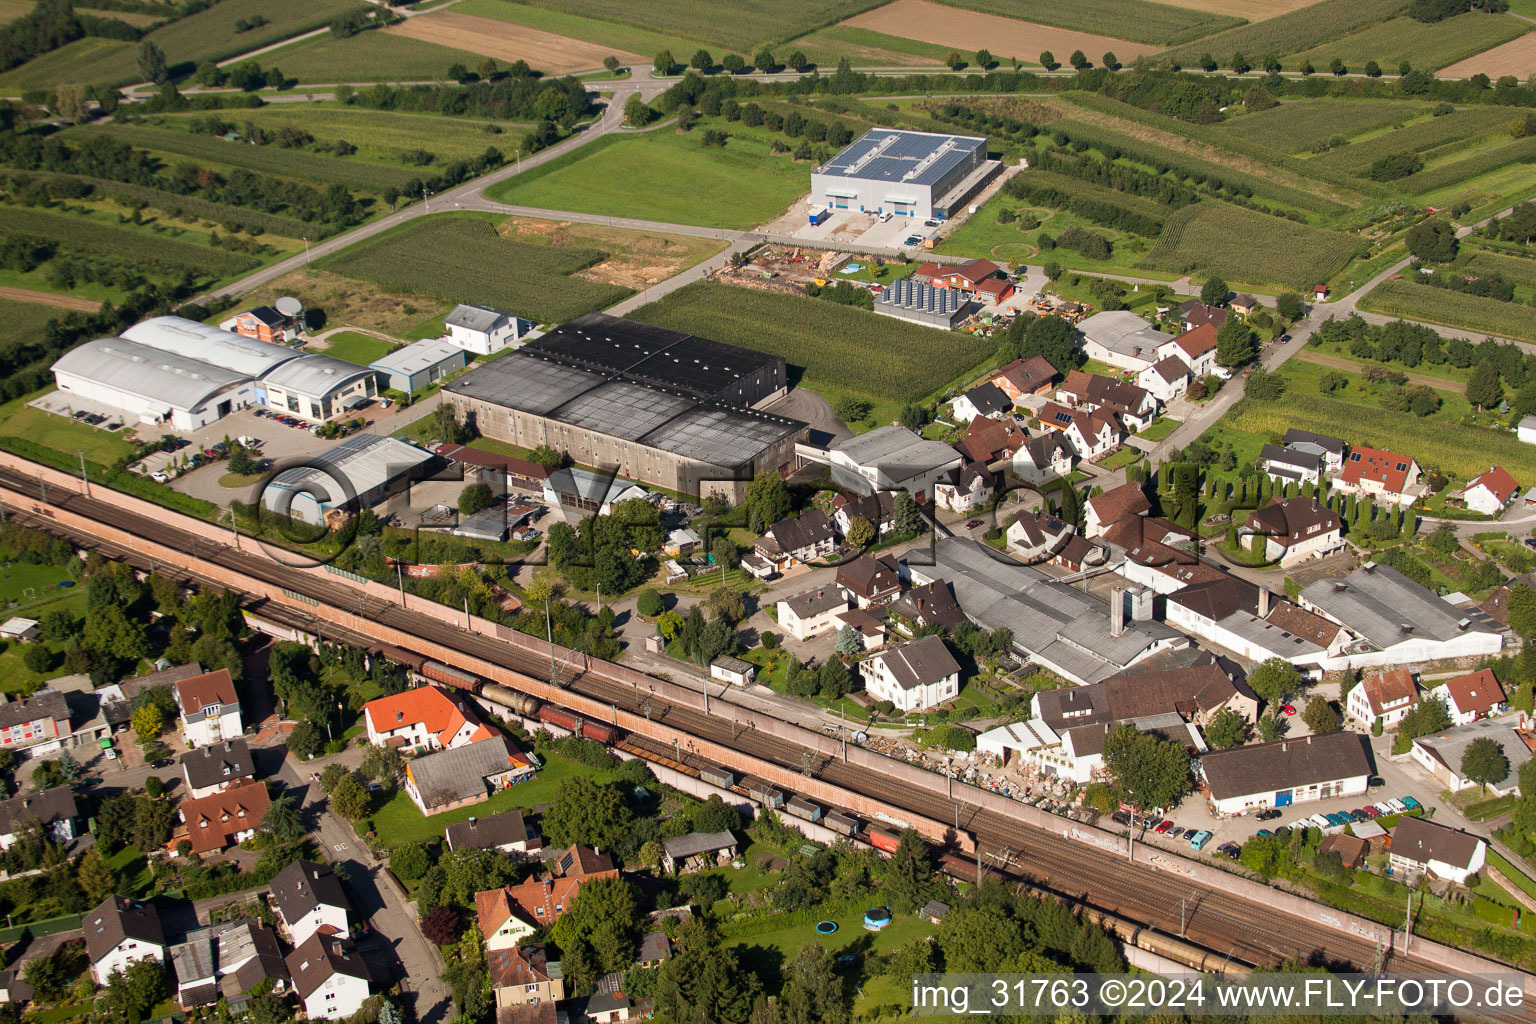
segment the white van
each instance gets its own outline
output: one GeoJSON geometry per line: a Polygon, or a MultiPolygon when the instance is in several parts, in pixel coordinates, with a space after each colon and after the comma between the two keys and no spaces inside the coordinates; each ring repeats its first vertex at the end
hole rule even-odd
{"type": "Polygon", "coordinates": [[[892,218],[892,213],[888,211],[882,211],[879,217],[879,221],[882,223],[887,222],[892,218]]]}

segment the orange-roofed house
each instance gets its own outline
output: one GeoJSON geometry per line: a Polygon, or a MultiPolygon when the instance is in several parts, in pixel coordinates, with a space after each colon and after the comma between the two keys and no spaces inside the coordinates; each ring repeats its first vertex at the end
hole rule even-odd
{"type": "Polygon", "coordinates": [[[975,259],[959,265],[942,265],[930,262],[920,265],[912,275],[914,280],[938,288],[949,288],[968,293],[976,291],[982,283],[999,277],[1001,268],[987,259],[975,259]]]}
{"type": "Polygon", "coordinates": [[[393,746],[419,754],[451,749],[491,738],[494,734],[458,696],[436,686],[428,685],[372,701],[365,705],[364,713],[369,743],[393,746]]]}
{"type": "Polygon", "coordinates": [[[1429,691],[1430,696],[1441,698],[1445,702],[1454,726],[1461,726],[1502,713],[1506,706],[1506,694],[1490,669],[1483,669],[1442,682],[1429,691]]]}
{"type": "Polygon", "coordinates": [[[1158,360],[1176,356],[1185,363],[1195,377],[1204,377],[1216,371],[1215,357],[1219,324],[1215,322],[1205,322],[1160,345],[1156,352],[1158,360]]]}
{"type": "Polygon", "coordinates": [[[591,848],[577,845],[569,848],[547,863],[553,872],[518,884],[476,893],[477,918],[488,951],[509,948],[535,928],[550,925],[568,910],[583,884],[602,878],[617,878],[619,874],[610,857],[591,848]]]}
{"type": "Polygon", "coordinates": [[[1411,672],[1405,668],[1397,668],[1364,678],[1347,692],[1345,701],[1346,713],[1369,729],[1379,721],[1384,729],[1395,728],[1417,700],[1418,689],[1411,672]]]}
{"type": "Polygon", "coordinates": [[[510,894],[511,886],[497,889],[478,892],[475,897],[478,923],[487,952],[514,948],[524,938],[532,934],[536,930],[534,925],[522,919],[516,911],[510,894]]]}
{"type": "Polygon", "coordinates": [[[1342,471],[1334,484],[1339,490],[1367,495],[1377,499],[1406,506],[1412,504],[1423,490],[1419,483],[1421,470],[1412,458],[1377,449],[1355,446],[1350,451],[1344,462],[1342,471]]]}
{"type": "Polygon", "coordinates": [[[1469,510],[1489,515],[1498,515],[1515,497],[1519,491],[1518,485],[1512,476],[1500,466],[1495,465],[1471,481],[1458,495],[1469,510]]]}
{"type": "MultiPolygon", "coordinates": [[[[206,797],[184,801],[178,809],[194,854],[203,854],[219,851],[252,837],[271,805],[265,782],[249,780],[241,784],[206,797]]],[[[179,833],[172,838],[172,848],[182,837],[179,833]]]]}
{"type": "Polygon", "coordinates": [[[241,736],[243,729],[241,709],[229,670],[221,669],[179,680],[174,687],[174,694],[181,715],[182,731],[189,748],[211,745],[241,736]]]}

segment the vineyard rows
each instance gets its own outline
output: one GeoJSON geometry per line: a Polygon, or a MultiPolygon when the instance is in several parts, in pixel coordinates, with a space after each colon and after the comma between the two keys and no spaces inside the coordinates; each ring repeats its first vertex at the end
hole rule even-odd
{"type": "Polygon", "coordinates": [[[1360,305],[1374,312],[1426,321],[1476,332],[1536,342],[1536,311],[1520,302],[1506,302],[1401,280],[1387,280],[1371,291],[1360,305]]]}
{"type": "Polygon", "coordinates": [[[1328,42],[1396,15],[1404,8],[1403,0],[1324,0],[1318,3],[1259,22],[1234,28],[1167,51],[1164,55],[1191,65],[1207,53],[1226,66],[1234,54],[1241,53],[1253,61],[1269,53],[1285,56],[1328,42]]]}
{"type": "Polygon", "coordinates": [[[1159,240],[1147,258],[1150,266],[1181,273],[1197,270],[1220,275],[1230,280],[1256,285],[1276,285],[1301,290],[1326,281],[1347,263],[1360,240],[1344,234],[1320,229],[1219,202],[1204,201],[1170,215],[1159,240]]]}
{"type": "Polygon", "coordinates": [[[196,277],[223,277],[256,268],[260,261],[250,256],[157,234],[145,229],[120,227],[88,219],[11,206],[4,213],[7,235],[36,238],[54,243],[62,250],[113,259],[142,269],[147,263],[175,275],[188,270],[196,277]]]}

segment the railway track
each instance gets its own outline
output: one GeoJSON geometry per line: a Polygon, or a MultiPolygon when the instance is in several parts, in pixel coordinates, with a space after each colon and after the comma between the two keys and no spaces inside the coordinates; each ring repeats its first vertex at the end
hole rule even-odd
{"type": "MultiPolygon", "coordinates": [[[[822,781],[941,822],[953,822],[976,837],[980,858],[994,867],[1003,862],[1042,889],[1199,944],[1249,966],[1262,968],[1292,960],[1371,970],[1379,961],[1404,972],[1440,970],[1441,965],[1409,954],[1380,950],[1372,943],[1234,895],[1023,823],[997,812],[928,792],[813,751],[773,738],[737,727],[734,722],[646,694],[587,670],[564,683],[565,689],[633,713],[648,703],[650,718],[707,741],[716,742],[798,774],[806,770],[822,781]]],[[[48,504],[185,554],[191,563],[173,569],[189,581],[223,586],[194,568],[200,561],[282,589],[318,605],[327,605],[537,679],[548,677],[548,662],[538,654],[360,593],[342,581],[317,578],[271,559],[189,534],[172,523],[131,513],[110,504],[53,487],[48,504]]],[[[48,517],[43,507],[32,513],[25,505],[16,509],[27,521],[108,555],[145,565],[149,557],[48,517]]],[[[272,616],[335,641],[370,646],[378,641],[291,606],[269,601],[272,616]]],[[[0,486],[41,501],[41,488],[35,480],[0,466],[0,486]]],[[[158,562],[151,567],[164,572],[173,568],[158,562]]]]}

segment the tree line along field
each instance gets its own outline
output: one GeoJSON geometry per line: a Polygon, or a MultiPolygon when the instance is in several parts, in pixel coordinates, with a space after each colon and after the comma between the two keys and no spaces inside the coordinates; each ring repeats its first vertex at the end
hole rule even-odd
{"type": "Polygon", "coordinates": [[[500,237],[493,219],[474,215],[446,214],[410,223],[324,260],[320,266],[335,273],[374,282],[395,292],[425,295],[449,301],[491,305],[543,323],[558,323],[611,305],[634,293],[628,289],[571,276],[605,258],[601,250],[526,245],[500,237]]]}
{"type": "MultiPolygon", "coordinates": [[[[878,5],[882,0],[799,0],[795,3],[784,3],[777,0],[669,0],[665,3],[634,4],[626,0],[536,0],[535,6],[638,28],[651,32],[695,40],[747,55],[763,43],[778,43],[824,27],[878,5]]],[[[674,58],[685,62],[690,54],[673,53],[674,58]]]]}
{"type": "Polygon", "coordinates": [[[1470,331],[1527,341],[1536,341],[1536,310],[1520,302],[1507,302],[1393,278],[1381,283],[1360,301],[1361,307],[1370,311],[1464,329],[1470,331]]]}
{"type": "Polygon", "coordinates": [[[1262,21],[1233,28],[1172,48],[1163,55],[1191,66],[1207,52],[1225,66],[1236,52],[1246,54],[1251,61],[1270,53],[1283,57],[1323,44],[1387,19],[1401,12],[1404,6],[1403,0],[1323,0],[1317,3],[1262,21]]]}
{"type": "Polygon", "coordinates": [[[702,127],[681,135],[667,128],[639,135],[609,136],[486,189],[488,198],[520,205],[720,228],[746,229],[774,218],[808,188],[810,164],[793,162],[788,154],[772,154],[767,139],[729,127],[733,133],[723,148],[704,147],[702,127]]]}
{"type": "Polygon", "coordinates": [[[1172,214],[1147,261],[1160,269],[1183,272],[1197,270],[1247,284],[1275,286],[1301,290],[1329,280],[1348,263],[1361,242],[1358,238],[1222,203],[1200,202],[1172,214]]]}
{"type": "Polygon", "coordinates": [[[1295,54],[1294,63],[1308,60],[1318,69],[1326,69],[1335,58],[1342,60],[1349,70],[1358,71],[1374,59],[1382,69],[1393,69],[1405,59],[1417,67],[1432,69],[1442,68],[1520,36],[1532,27],[1530,23],[1510,15],[1474,11],[1427,24],[1406,16],[1398,16],[1295,54]]]}
{"type": "Polygon", "coordinates": [[[916,325],[833,302],[777,292],[765,292],[707,281],[690,284],[628,315],[636,320],[786,357],[789,364],[803,372],[799,383],[814,389],[824,386],[897,402],[918,401],[946,386],[995,352],[995,344],[975,336],[916,325]]]}

